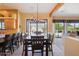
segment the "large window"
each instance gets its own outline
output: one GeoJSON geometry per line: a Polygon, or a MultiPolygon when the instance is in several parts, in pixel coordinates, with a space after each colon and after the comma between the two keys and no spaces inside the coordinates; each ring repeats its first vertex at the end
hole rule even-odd
{"type": "Polygon", "coordinates": [[[62,37],[62,36],[64,29],[64,24],[62,23],[55,23],[55,33],[56,37],[62,37]]]}
{"type": "Polygon", "coordinates": [[[5,29],[5,26],[4,21],[0,20],[0,29],[5,29]]]}
{"type": "Polygon", "coordinates": [[[47,19],[36,21],[38,20],[32,20],[34,19],[30,20],[32,19],[28,19],[26,23],[28,24],[25,24],[29,26],[26,27],[26,31],[29,31],[31,33],[47,33],[47,19]]]}
{"type": "Polygon", "coordinates": [[[74,25],[76,24],[74,23],[67,23],[66,27],[67,25],[67,31],[70,32],[74,31],[75,29],[74,25]]]}
{"type": "Polygon", "coordinates": [[[53,21],[55,26],[54,29],[55,27],[55,31],[56,37],[58,37],[62,36],[62,32],[63,34],[74,33],[78,33],[79,31],[79,20],[55,20],[53,21]]]}
{"type": "Polygon", "coordinates": [[[67,31],[69,32],[76,31],[74,32],[79,31],[79,23],[67,23],[67,31]]]}
{"type": "Polygon", "coordinates": [[[63,27],[63,23],[55,23],[55,28],[58,32],[62,32],[64,28],[63,27]]]}
{"type": "Polygon", "coordinates": [[[31,22],[30,25],[30,31],[31,33],[34,32],[32,33],[36,32],[36,26],[37,26],[35,22],[31,22]]]}
{"type": "Polygon", "coordinates": [[[47,32],[47,22],[39,22],[38,25],[38,31],[43,33],[47,32]]]}
{"type": "Polygon", "coordinates": [[[75,23],[75,30],[78,31],[79,31],[79,23],[75,23]]]}

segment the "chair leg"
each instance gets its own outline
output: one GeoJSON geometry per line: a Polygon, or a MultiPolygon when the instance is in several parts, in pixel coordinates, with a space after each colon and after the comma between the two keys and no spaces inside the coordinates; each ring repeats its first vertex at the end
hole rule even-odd
{"type": "Polygon", "coordinates": [[[32,56],[34,56],[34,50],[32,50],[32,56]]]}
{"type": "Polygon", "coordinates": [[[52,45],[51,46],[52,55],[53,57],[53,52],[52,45]]]}
{"type": "Polygon", "coordinates": [[[1,55],[4,55],[3,46],[1,49],[1,53],[0,51],[1,55]]]}
{"type": "Polygon", "coordinates": [[[5,49],[6,51],[5,46],[3,49],[2,47],[2,52],[5,57],[6,55],[5,49]]]}
{"type": "Polygon", "coordinates": [[[43,48],[41,51],[43,57],[43,48]]]}
{"type": "Polygon", "coordinates": [[[12,49],[13,48],[9,47],[10,52],[12,55],[12,49]]]}
{"type": "Polygon", "coordinates": [[[23,49],[22,56],[23,56],[25,51],[23,49]]]}
{"type": "Polygon", "coordinates": [[[14,51],[14,46],[12,44],[12,54],[14,51]]]}
{"type": "Polygon", "coordinates": [[[50,52],[51,50],[51,46],[50,44],[48,49],[49,49],[50,52]]]}

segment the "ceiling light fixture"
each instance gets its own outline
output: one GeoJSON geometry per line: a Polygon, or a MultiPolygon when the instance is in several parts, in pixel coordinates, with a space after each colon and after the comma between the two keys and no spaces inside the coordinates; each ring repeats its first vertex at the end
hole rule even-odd
{"type": "Polygon", "coordinates": [[[38,2],[37,4],[37,23],[38,21],[38,2]]]}

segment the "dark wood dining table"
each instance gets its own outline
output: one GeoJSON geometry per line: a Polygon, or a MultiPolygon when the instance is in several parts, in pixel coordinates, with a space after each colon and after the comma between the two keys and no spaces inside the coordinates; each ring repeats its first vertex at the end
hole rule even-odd
{"type": "MultiPolygon", "coordinates": [[[[31,36],[26,36],[28,37],[24,38],[25,46],[25,56],[28,56],[28,45],[32,45],[31,41],[32,42],[31,36]]],[[[47,36],[45,36],[44,39],[44,44],[46,47],[46,51],[45,49],[46,55],[47,56],[48,56],[48,52],[49,40],[47,36]]]]}

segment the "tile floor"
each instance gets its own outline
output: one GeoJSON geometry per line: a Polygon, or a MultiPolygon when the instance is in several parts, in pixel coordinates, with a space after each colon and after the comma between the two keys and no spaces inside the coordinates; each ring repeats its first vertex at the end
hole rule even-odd
{"type": "MultiPolygon", "coordinates": [[[[52,50],[53,48],[53,55],[56,56],[64,56],[64,52],[63,43],[63,39],[61,38],[55,38],[54,41],[53,46],[52,50]]],[[[24,45],[20,45],[20,47],[14,51],[15,52],[11,55],[8,56],[22,56],[23,46],[24,45]]],[[[40,53],[36,53],[33,55],[37,56],[41,56],[40,53]]],[[[32,54],[30,50],[28,54],[30,56],[32,56],[32,54]]],[[[52,56],[51,50],[49,53],[49,56],[52,56]]],[[[44,51],[44,55],[45,57],[45,53],[44,51]]]]}
{"type": "MultiPolygon", "coordinates": [[[[53,48],[53,52],[54,56],[64,56],[64,54],[63,43],[63,39],[59,38],[55,38],[53,48]]],[[[15,51],[11,56],[22,56],[22,52],[23,48],[22,50],[23,46],[22,45],[18,48],[19,49],[15,51]]],[[[41,56],[40,53],[35,53],[35,56],[41,56]]],[[[30,50],[28,54],[30,57],[32,53],[31,52],[30,50]]],[[[51,51],[49,52],[49,56],[52,56],[51,51]]],[[[44,54],[45,56],[45,51],[44,54]]]]}

